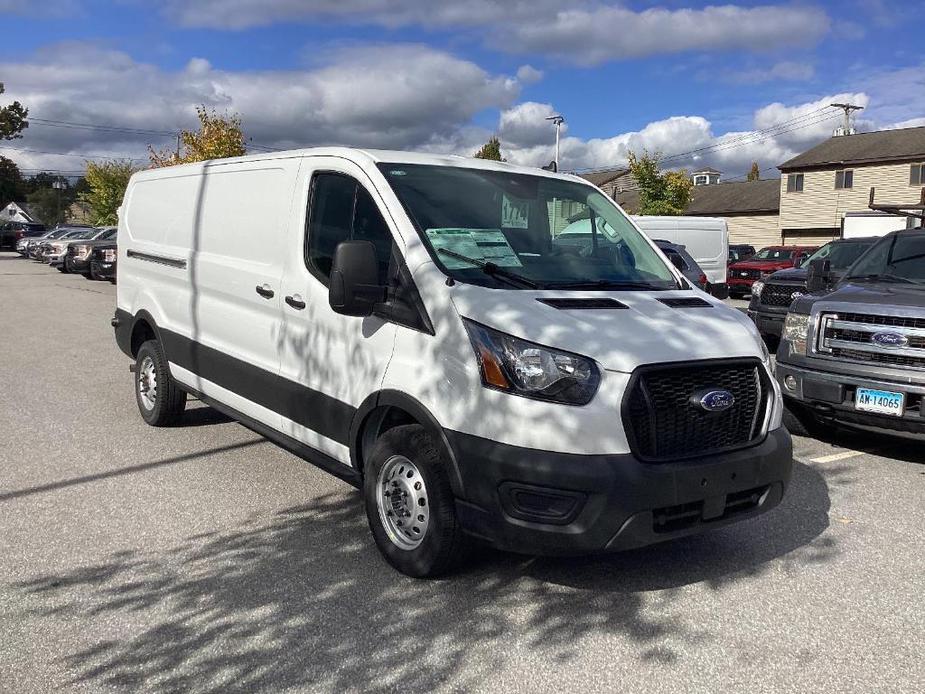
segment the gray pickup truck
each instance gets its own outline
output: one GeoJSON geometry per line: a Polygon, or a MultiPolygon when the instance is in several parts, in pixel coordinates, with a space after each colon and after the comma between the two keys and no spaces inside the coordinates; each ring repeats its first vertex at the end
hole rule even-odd
{"type": "Polygon", "coordinates": [[[825,270],[810,271],[809,294],[797,298],[790,307],[783,328],[777,359],[776,375],[789,410],[797,426],[811,432],[821,421],[876,432],[925,440],[925,229],[911,229],[889,233],[877,242],[849,270],[832,292],[817,291],[823,283],[818,278],[825,270]]]}

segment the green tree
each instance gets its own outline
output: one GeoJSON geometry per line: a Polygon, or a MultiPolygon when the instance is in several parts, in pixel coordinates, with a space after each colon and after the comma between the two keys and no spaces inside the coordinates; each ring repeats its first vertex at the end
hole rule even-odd
{"type": "Polygon", "coordinates": [[[43,223],[50,228],[55,225],[66,223],[69,219],[68,209],[73,201],[73,193],[67,189],[57,189],[50,187],[40,187],[27,194],[26,200],[32,210],[43,223]]]}
{"type": "Polygon", "coordinates": [[[496,136],[492,136],[474,155],[475,158],[498,161],[506,161],[501,154],[501,147],[499,138],[496,136]]]}
{"type": "Polygon", "coordinates": [[[0,156],[0,206],[4,206],[11,202],[21,200],[24,190],[23,180],[17,165],[11,160],[5,157],[0,156]]]}
{"type": "MultiPolygon", "coordinates": [[[[0,138],[7,140],[12,140],[22,137],[21,132],[28,127],[28,122],[26,119],[28,115],[28,109],[23,106],[17,100],[8,105],[0,108],[0,138]]],[[[4,93],[5,89],[3,83],[0,83],[0,94],[4,93]]]]}
{"type": "Polygon", "coordinates": [[[752,163],[751,168],[747,175],[747,182],[756,181],[760,180],[760,169],[757,161],[752,163]]]}
{"type": "Polygon", "coordinates": [[[639,186],[640,196],[640,215],[681,215],[691,202],[693,185],[687,170],[661,172],[659,153],[650,154],[644,150],[642,156],[629,153],[629,166],[633,177],[639,186]]]}
{"type": "Polygon", "coordinates": [[[246,141],[242,130],[240,115],[218,115],[214,109],[210,112],[204,105],[195,109],[200,123],[198,131],[181,130],[180,137],[182,149],[179,153],[169,148],[158,151],[149,145],[149,156],[152,168],[238,156],[246,154],[246,141]]]}
{"type": "Polygon", "coordinates": [[[89,190],[79,195],[80,200],[88,204],[92,212],[93,223],[99,225],[117,225],[117,211],[122,202],[127,185],[131,176],[136,170],[130,161],[111,160],[98,163],[88,161],[85,178],[89,190]]]}

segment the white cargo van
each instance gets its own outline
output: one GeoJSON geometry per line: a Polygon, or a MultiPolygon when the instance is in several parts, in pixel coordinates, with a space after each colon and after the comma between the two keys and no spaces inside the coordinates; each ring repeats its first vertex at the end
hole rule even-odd
{"type": "Polygon", "coordinates": [[[545,554],[619,550],[686,535],[763,513],[781,501],[792,465],[790,437],[781,426],[781,402],[764,345],[749,318],[692,287],[604,194],[577,177],[475,159],[333,148],[269,154],[150,170],[133,175],[120,212],[117,310],[113,322],[117,343],[132,359],[136,401],[144,421],[155,426],[178,423],[189,393],[362,490],[370,526],[379,550],[396,569],[416,577],[449,571],[472,539],[519,552],[545,554]],[[588,234],[559,235],[575,216],[588,218],[588,234]]]}
{"type": "Polygon", "coordinates": [[[634,223],[652,240],[662,239],[684,246],[707,276],[710,293],[720,298],[726,298],[728,294],[727,282],[728,250],[728,231],[726,222],[723,218],[688,216],[633,216],[634,223]]]}

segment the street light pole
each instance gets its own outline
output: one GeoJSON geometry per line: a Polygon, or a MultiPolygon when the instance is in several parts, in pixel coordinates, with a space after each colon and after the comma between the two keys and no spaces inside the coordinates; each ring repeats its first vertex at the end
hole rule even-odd
{"type": "Polygon", "coordinates": [[[565,121],[564,117],[558,114],[557,115],[546,117],[546,120],[552,121],[556,128],[555,160],[557,170],[559,169],[560,147],[560,132],[561,126],[565,121]]]}

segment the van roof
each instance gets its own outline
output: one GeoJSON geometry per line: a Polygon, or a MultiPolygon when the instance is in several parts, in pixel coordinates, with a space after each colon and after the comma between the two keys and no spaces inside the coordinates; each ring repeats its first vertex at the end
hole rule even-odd
{"type": "Polygon", "coordinates": [[[543,169],[516,165],[509,163],[448,154],[439,154],[344,147],[317,147],[282,151],[252,154],[238,157],[226,158],[139,171],[136,175],[145,178],[157,178],[163,172],[181,169],[193,169],[247,162],[268,161],[315,156],[324,156],[345,158],[361,166],[371,166],[382,163],[436,165],[500,171],[558,178],[587,183],[584,179],[576,175],[567,173],[554,173],[543,169]]]}

